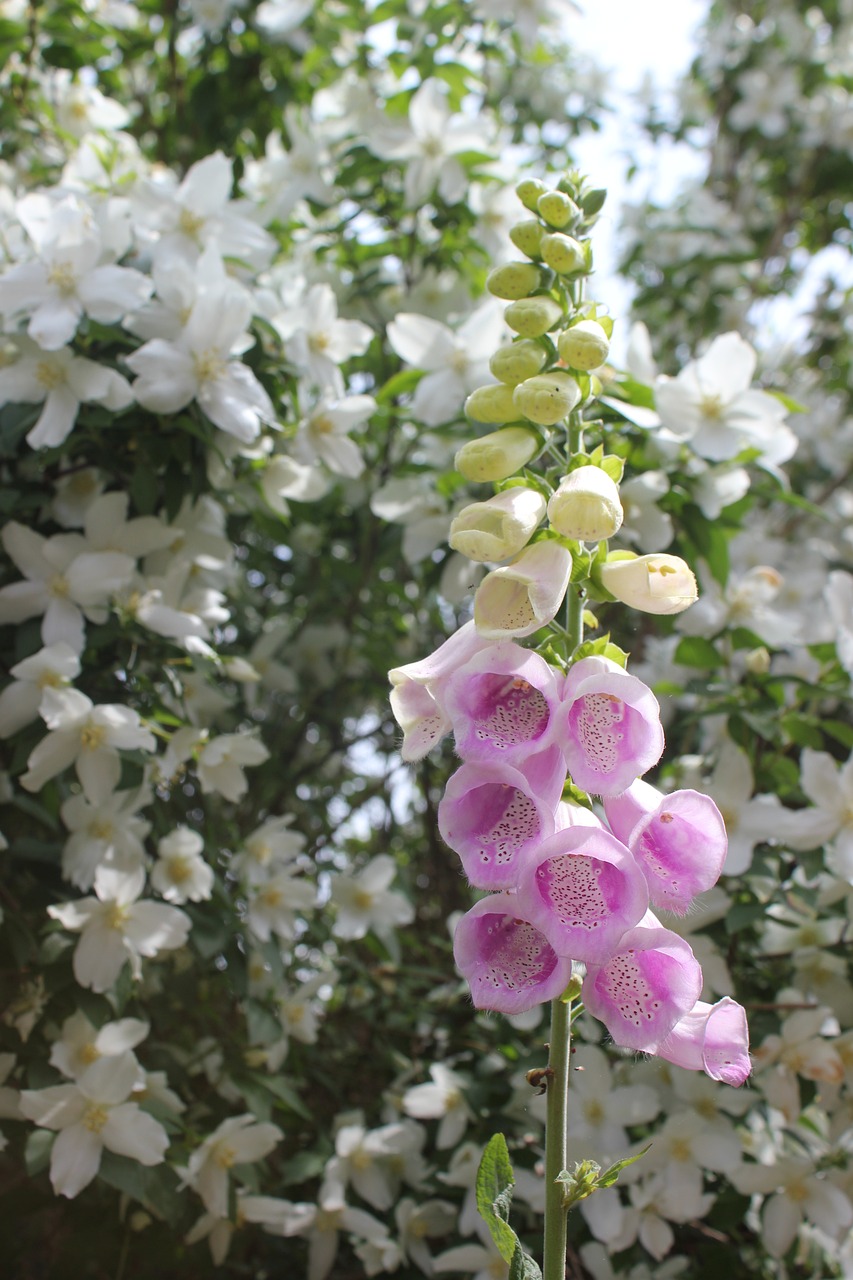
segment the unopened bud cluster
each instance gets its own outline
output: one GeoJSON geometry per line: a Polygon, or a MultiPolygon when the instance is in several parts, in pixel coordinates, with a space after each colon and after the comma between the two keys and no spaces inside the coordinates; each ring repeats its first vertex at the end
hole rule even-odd
{"type": "Polygon", "coordinates": [[[474,560],[501,564],[483,580],[475,599],[475,621],[483,636],[522,637],[533,633],[556,617],[570,580],[579,581],[575,560],[583,544],[596,546],[595,587],[600,596],[619,599],[647,612],[676,613],[696,599],[695,580],[686,565],[672,557],[655,556],[653,566],[640,561],[632,568],[622,561],[611,571],[604,544],[618,532],[624,519],[618,486],[622,463],[598,452],[586,456],[580,446],[581,428],[590,414],[600,385],[594,373],[608,360],[611,320],[593,303],[583,301],[583,285],[593,266],[588,232],[603,202],[604,192],[587,190],[577,175],[569,175],[553,190],[537,180],[522,181],[516,191],[531,216],[521,219],[509,235],[526,259],[503,264],[488,275],[487,289],[508,303],[504,319],[517,336],[497,349],[488,363],[495,382],[475,389],[465,401],[465,415],[473,422],[498,428],[465,444],[456,454],[456,468],[470,483],[512,483],[512,498],[475,502],[453,519],[449,545],[474,560]],[[535,477],[525,471],[538,457],[544,461],[535,477]],[[514,512],[523,508],[526,517],[520,521],[514,512]],[[562,469],[552,460],[566,458],[562,469]]]}

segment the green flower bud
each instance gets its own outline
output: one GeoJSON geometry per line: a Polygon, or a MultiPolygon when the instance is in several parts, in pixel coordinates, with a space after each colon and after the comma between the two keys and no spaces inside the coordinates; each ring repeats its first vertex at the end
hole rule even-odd
{"type": "Polygon", "coordinates": [[[541,250],[544,261],[557,272],[563,276],[586,270],[587,263],[582,245],[572,237],[558,232],[544,235],[541,242],[541,250]]]}
{"type": "Polygon", "coordinates": [[[541,181],[537,179],[526,179],[517,184],[515,190],[519,198],[526,208],[533,212],[537,212],[537,204],[539,197],[548,191],[547,186],[541,181]]]}
{"type": "Polygon", "coordinates": [[[606,201],[607,193],[606,189],[597,188],[589,191],[582,196],[581,200],[581,204],[584,215],[588,218],[594,217],[600,211],[606,201]]]}
{"type": "Polygon", "coordinates": [[[606,360],[609,353],[609,342],[606,332],[600,324],[593,320],[583,320],[560,334],[557,345],[561,359],[571,368],[588,371],[598,368],[606,360]]]}
{"type": "Polygon", "coordinates": [[[517,223],[510,229],[509,234],[510,239],[516,248],[531,258],[540,258],[540,244],[543,232],[542,226],[538,219],[529,219],[517,223]]]}
{"type": "Polygon", "coordinates": [[[541,440],[535,432],[523,426],[511,426],[466,443],[456,454],[455,467],[468,480],[474,482],[491,482],[503,480],[514,474],[527,464],[541,449],[541,440]]]}
{"type": "Polygon", "coordinates": [[[505,309],[505,319],[510,328],[523,337],[532,338],[542,336],[563,317],[563,307],[552,298],[544,296],[523,299],[513,302],[505,309]]]}
{"type": "Polygon", "coordinates": [[[564,477],[548,504],[548,516],[552,527],[564,537],[586,542],[596,542],[608,539],[618,531],[623,521],[623,512],[616,484],[604,471],[594,465],[579,467],[564,477]]]}
{"type": "Polygon", "coordinates": [[[546,191],[537,202],[537,210],[542,217],[550,226],[560,229],[575,223],[581,214],[578,207],[570,197],[559,191],[546,191]]]}
{"type": "MultiPolygon", "coordinates": [[[[492,270],[487,277],[486,286],[489,292],[496,297],[509,300],[526,298],[542,285],[542,273],[539,267],[532,263],[518,262],[510,262],[492,270]]],[[[554,279],[549,274],[548,279],[554,279]]]]}
{"type": "Polygon", "coordinates": [[[483,423],[496,423],[500,424],[517,420],[519,416],[513,400],[512,389],[502,382],[492,385],[488,385],[477,388],[467,397],[464,408],[465,415],[470,419],[483,423]]]}
{"type": "Polygon", "coordinates": [[[548,359],[544,348],[535,340],[525,339],[502,346],[494,353],[489,362],[489,367],[492,374],[502,382],[514,386],[539,373],[548,359]]]}
{"type": "Polygon", "coordinates": [[[556,370],[527,379],[514,389],[513,398],[517,409],[523,416],[540,425],[550,426],[566,418],[581,399],[581,391],[575,379],[562,371],[556,370]]]}

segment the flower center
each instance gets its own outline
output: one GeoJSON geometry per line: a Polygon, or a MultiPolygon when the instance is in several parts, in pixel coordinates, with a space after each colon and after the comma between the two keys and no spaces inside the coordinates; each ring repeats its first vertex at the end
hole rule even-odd
{"type": "Polygon", "coordinates": [[[723,416],[723,406],[721,396],[714,394],[705,394],[700,399],[699,407],[701,412],[704,417],[713,421],[719,421],[723,416]]]}
{"type": "Polygon", "coordinates": [[[37,381],[49,391],[53,390],[65,384],[66,380],[65,370],[57,364],[44,360],[37,363],[35,372],[37,381]]]}
{"type": "Polygon", "coordinates": [[[178,885],[185,883],[192,876],[192,867],[190,858],[179,856],[169,860],[167,873],[173,884],[178,885]]]}
{"type": "Polygon", "coordinates": [[[81,1062],[90,1065],[99,1059],[101,1055],[95,1044],[91,1042],[84,1045],[79,1051],[78,1056],[81,1062]]]}
{"type": "Polygon", "coordinates": [[[193,359],[194,369],[197,379],[201,383],[213,381],[222,376],[226,368],[226,362],[216,349],[208,349],[202,353],[196,354],[193,359]]]}
{"type": "Polygon", "coordinates": [[[100,748],[103,744],[105,737],[105,726],[95,725],[89,723],[81,730],[80,737],[80,745],[83,750],[95,750],[100,748]]]}
{"type": "Polygon", "coordinates": [[[89,833],[94,839],[103,840],[112,840],[114,833],[114,829],[113,825],[109,820],[103,819],[97,819],[89,825],[89,833]]]}
{"type": "Polygon", "coordinates": [[[107,915],[107,926],[117,931],[122,931],[128,917],[128,909],[118,903],[113,903],[107,915]]]}
{"type": "Polygon", "coordinates": [[[61,293],[67,295],[72,294],[76,291],[77,277],[72,264],[65,262],[53,264],[48,273],[47,282],[56,287],[61,293]]]}
{"type": "Polygon", "coordinates": [[[236,1151],[232,1148],[224,1146],[217,1149],[214,1159],[214,1163],[221,1169],[228,1169],[232,1167],[236,1160],[236,1151]]]}
{"type": "Polygon", "coordinates": [[[354,895],[354,904],[361,910],[368,910],[372,907],[374,899],[371,893],[363,889],[358,889],[354,895]]]}
{"type": "Polygon", "coordinates": [[[205,220],[202,216],[194,213],[188,209],[182,209],[178,221],[179,230],[189,238],[196,239],[204,226],[205,220]]]}
{"type": "Polygon", "coordinates": [[[108,1109],[97,1104],[93,1104],[87,1108],[83,1118],[83,1124],[86,1129],[94,1133],[99,1133],[105,1125],[109,1115],[108,1109]]]}

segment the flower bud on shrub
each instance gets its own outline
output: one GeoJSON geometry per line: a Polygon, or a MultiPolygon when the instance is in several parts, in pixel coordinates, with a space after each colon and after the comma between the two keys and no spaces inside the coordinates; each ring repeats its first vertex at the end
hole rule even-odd
{"type": "Polygon", "coordinates": [[[583,466],[564,477],[548,504],[548,516],[553,528],[563,536],[581,541],[594,542],[608,539],[618,531],[622,524],[623,514],[617,486],[605,472],[596,466],[583,466]]]}
{"type": "Polygon", "coordinates": [[[518,485],[505,490],[491,499],[466,506],[452,521],[448,541],[453,549],[473,560],[480,562],[498,562],[518,554],[526,545],[545,514],[546,503],[542,495],[534,490],[518,485]]]}
{"type": "Polygon", "coordinates": [[[464,412],[468,418],[479,422],[500,424],[516,420],[520,416],[513,402],[512,389],[502,382],[477,388],[466,398],[464,412]]]}
{"type": "Polygon", "coordinates": [[[573,274],[585,270],[587,265],[583,247],[577,240],[570,236],[557,232],[542,236],[541,249],[543,259],[553,270],[562,275],[573,274]]]}
{"type": "Polygon", "coordinates": [[[496,268],[489,273],[485,285],[492,295],[502,299],[512,300],[526,298],[542,284],[542,273],[539,267],[532,263],[520,262],[510,262],[496,268]]]}
{"type": "Polygon", "coordinates": [[[543,233],[543,229],[539,220],[535,219],[526,219],[515,224],[509,231],[509,237],[516,248],[531,258],[539,258],[541,241],[543,233]]]}
{"type": "Polygon", "coordinates": [[[545,296],[539,296],[520,300],[510,304],[505,311],[505,319],[510,328],[522,337],[531,338],[542,336],[562,318],[563,312],[561,305],[552,298],[545,296]]]}
{"type": "Polygon", "coordinates": [[[537,179],[525,179],[515,186],[516,193],[524,206],[532,212],[537,212],[537,204],[540,197],[548,191],[546,184],[537,179]]]}
{"type": "Polygon", "coordinates": [[[474,482],[486,482],[503,480],[514,474],[529,462],[541,449],[541,440],[535,432],[523,426],[505,428],[467,443],[455,455],[455,468],[468,480],[474,482]]]}
{"type": "Polygon", "coordinates": [[[595,320],[583,320],[563,332],[558,339],[558,348],[561,359],[571,368],[588,371],[598,368],[606,360],[609,353],[609,342],[605,329],[595,320]]]}
{"type": "Polygon", "coordinates": [[[514,388],[513,397],[516,408],[526,418],[541,425],[553,425],[567,417],[581,399],[581,391],[575,379],[560,370],[553,371],[529,378],[514,388]]]}
{"type": "Polygon", "coordinates": [[[575,222],[580,217],[580,211],[574,201],[570,197],[559,191],[549,191],[541,195],[537,203],[537,211],[548,224],[556,228],[563,228],[575,222]]]}
{"type": "Polygon", "coordinates": [[[534,340],[525,339],[518,342],[506,344],[498,349],[490,359],[489,366],[491,373],[502,382],[514,387],[526,379],[534,376],[541,371],[548,357],[544,348],[534,340]]]}
{"type": "Polygon", "coordinates": [[[607,562],[600,569],[602,585],[619,600],[633,608],[655,614],[671,614],[683,611],[698,599],[698,591],[694,575],[685,562],[678,557],[666,554],[652,554],[644,556],[607,562]]]}

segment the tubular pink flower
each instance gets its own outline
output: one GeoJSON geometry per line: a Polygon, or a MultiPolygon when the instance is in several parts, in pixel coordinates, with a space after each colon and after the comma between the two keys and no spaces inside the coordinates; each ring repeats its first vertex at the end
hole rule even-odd
{"type": "Polygon", "coordinates": [[[702,971],[690,947],[682,938],[661,926],[650,911],[638,927],[631,930],[621,940],[618,951],[603,963],[588,966],[581,996],[587,1009],[604,1023],[618,1046],[654,1053],[682,1018],[695,1006],[703,985],[702,971]]]}
{"type": "Polygon", "coordinates": [[[468,982],[475,1007],[515,1015],[556,997],[567,987],[572,973],[571,959],[558,956],[543,934],[529,921],[514,894],[500,892],[481,900],[458,921],[454,941],[454,957],[456,965],[468,982]]]}
{"type": "Polygon", "coordinates": [[[702,1070],[712,1079],[734,1086],[742,1085],[751,1072],[748,1029],[745,1011],[742,1006],[729,997],[724,997],[712,1006],[700,1000],[679,1021],[655,1051],[657,1056],[688,1070],[702,1070]]]}
{"type": "Polygon", "coordinates": [[[605,811],[613,833],[629,847],[647,879],[652,906],[684,915],[695,896],[713,886],[721,874],[728,846],[724,821],[714,801],[707,795],[691,790],[662,794],[639,779],[621,796],[604,800],[605,811]]]}
{"type": "Polygon", "coordinates": [[[423,660],[390,670],[388,674],[392,687],[390,702],[393,715],[403,731],[401,754],[404,761],[410,762],[422,759],[451,730],[451,722],[443,707],[442,692],[450,676],[476,653],[492,646],[477,633],[473,622],[469,622],[457,631],[435,651],[423,660]]]}
{"type": "Polygon", "coordinates": [[[556,747],[545,753],[551,759],[540,763],[537,756],[530,760],[534,777],[551,767],[551,777],[556,784],[556,794],[545,796],[538,792],[524,772],[501,762],[463,764],[449,780],[438,810],[438,826],[443,839],[460,857],[469,882],[477,888],[495,890],[514,888],[517,883],[525,858],[555,830],[554,808],[566,774],[561,754],[556,747]]]}
{"type": "Polygon", "coordinates": [[[565,723],[563,745],[569,771],[575,783],[586,791],[603,796],[617,796],[659,760],[664,744],[659,705],[652,692],[639,680],[608,659],[596,656],[583,659],[572,667],[566,679],[563,695],[565,723]]]}
{"type": "Polygon", "coordinates": [[[484,762],[499,760],[516,766],[534,753],[543,752],[555,742],[559,727],[560,698],[558,678],[551,666],[539,655],[509,642],[490,646],[455,672],[444,690],[443,704],[454,730],[457,752],[463,760],[484,762]]]}
{"type": "Polygon", "coordinates": [[[561,830],[541,844],[532,858],[526,859],[519,882],[518,899],[531,923],[543,933],[558,954],[591,964],[602,964],[612,956],[624,934],[642,919],[648,908],[648,892],[645,879],[626,847],[607,831],[588,825],[574,825],[561,830]]]}

